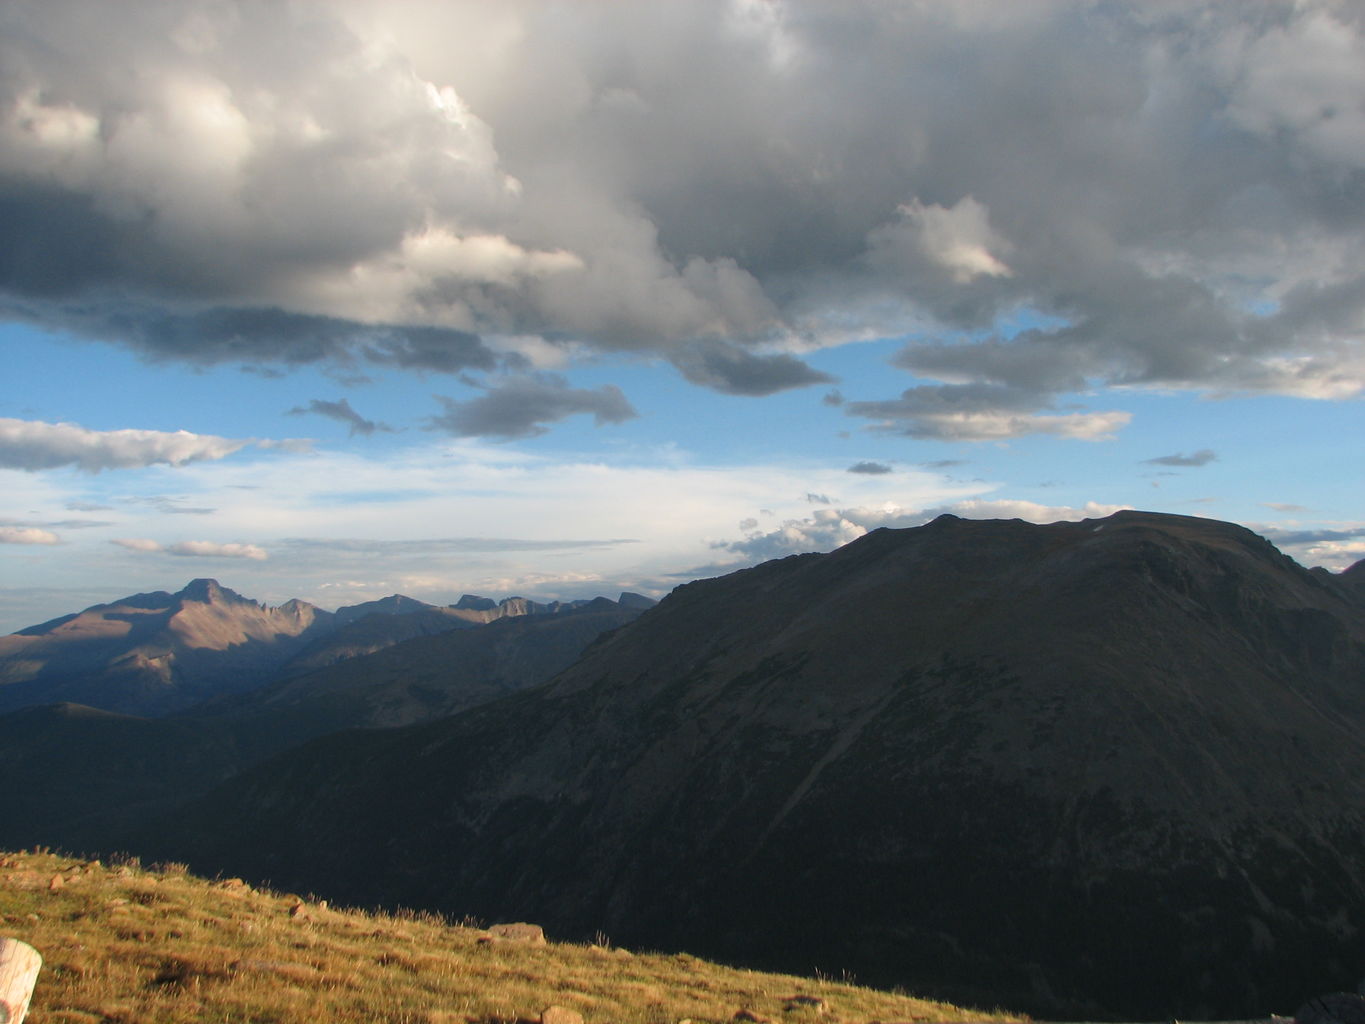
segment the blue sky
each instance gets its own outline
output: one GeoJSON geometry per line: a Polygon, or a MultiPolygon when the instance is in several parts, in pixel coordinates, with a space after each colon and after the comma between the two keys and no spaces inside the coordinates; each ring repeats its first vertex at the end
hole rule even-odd
{"type": "Polygon", "coordinates": [[[796,551],[829,549],[877,526],[913,526],[938,513],[1051,521],[1134,507],[1228,519],[1261,531],[1302,562],[1340,569],[1365,556],[1365,416],[1365,26],[1358,8],[1336,3],[827,5],[767,0],[636,5],[460,4],[128,4],[115,22],[106,5],[66,0],[0,11],[0,222],[6,235],[0,271],[0,629],[15,629],[99,601],[209,576],[269,604],[297,596],[330,607],[399,592],[440,604],[466,593],[572,598],[632,589],[659,596],[680,581],[796,551]]]}

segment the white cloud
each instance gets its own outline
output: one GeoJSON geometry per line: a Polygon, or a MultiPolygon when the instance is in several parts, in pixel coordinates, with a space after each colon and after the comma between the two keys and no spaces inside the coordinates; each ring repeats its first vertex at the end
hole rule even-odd
{"type": "Polygon", "coordinates": [[[158,464],[178,466],[201,460],[218,460],[237,451],[251,442],[180,431],[172,432],[128,429],[108,431],[90,430],[74,424],[0,418],[0,466],[30,471],[72,466],[94,473],[105,469],[143,467],[158,464]]]}
{"type": "Polygon", "coordinates": [[[914,273],[925,259],[945,270],[956,284],[966,284],[978,276],[1009,277],[1014,273],[996,254],[1008,251],[1010,244],[991,229],[986,208],[969,194],[950,207],[924,203],[917,199],[898,207],[899,220],[875,229],[869,236],[870,257],[874,262],[904,273],[914,273]]]}
{"type": "Polygon", "coordinates": [[[115,538],[112,543],[126,549],[142,553],[163,553],[184,557],[236,558],[263,561],[268,557],[264,549],[254,544],[222,543],[198,540],[173,542],[165,545],[154,540],[142,538],[115,538]]]}
{"type": "Polygon", "coordinates": [[[1040,414],[983,411],[975,412],[920,413],[907,418],[907,422],[884,421],[871,427],[877,431],[902,433],[913,438],[961,441],[1001,441],[1032,435],[1046,435],[1073,440],[1096,441],[1110,441],[1132,418],[1129,412],[1111,411],[1090,413],[1040,414]]]}
{"type": "Polygon", "coordinates": [[[905,508],[890,502],[881,506],[818,510],[810,516],[786,520],[777,530],[763,531],[753,530],[741,541],[719,543],[714,546],[743,556],[748,563],[810,551],[827,551],[856,539],[877,528],[904,528],[922,525],[945,513],[973,519],[1022,519],[1030,522],[1045,523],[1107,516],[1127,506],[1087,502],[1083,507],[1049,506],[1023,500],[999,499],[967,499],[927,508],[905,508]]]}
{"type": "Polygon", "coordinates": [[[265,550],[253,544],[229,543],[220,543],[205,541],[184,541],[168,545],[165,550],[173,555],[189,557],[241,558],[262,561],[268,557],[265,550]]]}
{"type": "Polygon", "coordinates": [[[160,552],[164,549],[161,544],[154,540],[142,538],[114,538],[111,543],[129,550],[146,553],[160,552]]]}
{"type": "Polygon", "coordinates": [[[1327,541],[1305,546],[1301,550],[1291,551],[1301,563],[1311,566],[1321,566],[1339,572],[1349,567],[1365,557],[1365,539],[1335,542],[1327,541]]]}
{"type": "Polygon", "coordinates": [[[321,315],[345,317],[365,323],[424,323],[464,330],[488,329],[491,325],[480,308],[481,292],[486,286],[520,290],[528,280],[584,270],[582,258],[561,249],[551,251],[527,250],[499,234],[459,235],[449,227],[426,227],[404,236],[396,248],[337,271],[327,269],[316,275],[292,296],[292,308],[321,315]]]}
{"type": "MultiPolygon", "coordinates": [[[[1305,566],[1320,566],[1340,572],[1365,556],[1365,523],[1358,521],[1305,523],[1296,519],[1270,524],[1246,524],[1253,530],[1267,537],[1281,550],[1305,566]]],[[[1280,508],[1295,509],[1294,505],[1280,508]]]]}
{"type": "Polygon", "coordinates": [[[60,543],[59,536],[47,530],[32,527],[0,526],[0,544],[33,545],[54,545],[60,543]]]}

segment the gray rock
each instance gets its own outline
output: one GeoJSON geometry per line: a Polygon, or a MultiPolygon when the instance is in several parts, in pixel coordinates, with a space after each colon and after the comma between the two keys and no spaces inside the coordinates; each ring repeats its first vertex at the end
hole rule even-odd
{"type": "Polygon", "coordinates": [[[534,945],[545,945],[547,942],[542,927],[534,924],[520,923],[503,923],[491,925],[487,930],[492,937],[504,940],[522,942],[534,945]]]}

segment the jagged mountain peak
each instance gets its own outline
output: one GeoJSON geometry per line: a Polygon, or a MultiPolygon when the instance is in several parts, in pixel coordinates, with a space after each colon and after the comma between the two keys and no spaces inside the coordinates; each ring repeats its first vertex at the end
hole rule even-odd
{"type": "Polygon", "coordinates": [[[331,615],[303,602],[292,602],[275,609],[241,595],[210,578],[198,578],[177,592],[139,593],[0,639],[0,710],[67,700],[112,710],[161,715],[219,694],[250,688],[294,654],[316,633],[327,628],[331,615]]]}
{"type": "Polygon", "coordinates": [[[332,614],[306,601],[296,598],[291,598],[278,606],[277,611],[292,615],[301,615],[310,614],[316,617],[326,618],[331,616],[332,614]]]}
{"type": "Polygon", "coordinates": [[[465,593],[452,607],[460,610],[479,611],[490,611],[499,607],[497,602],[485,597],[465,593]]]}
{"type": "Polygon", "coordinates": [[[242,604],[260,607],[259,603],[243,596],[232,590],[219,584],[217,580],[210,578],[195,578],[173,596],[186,601],[193,601],[208,604],[242,604]]]}

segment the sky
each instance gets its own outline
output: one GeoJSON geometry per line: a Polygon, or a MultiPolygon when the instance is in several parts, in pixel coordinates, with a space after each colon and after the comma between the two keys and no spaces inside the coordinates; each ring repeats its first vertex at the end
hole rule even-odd
{"type": "Polygon", "coordinates": [[[1232,520],[1263,534],[1304,565],[1343,569],[1365,553],[1365,6],[1348,2],[745,0],[422,2],[415,0],[0,0],[0,631],[205,575],[270,605],[295,597],[333,608],[396,593],[445,604],[466,593],[562,600],[631,590],[657,597],[682,582],[797,552],[829,550],[875,528],[916,526],[940,514],[1050,522],[1136,508],[1232,520]]]}

